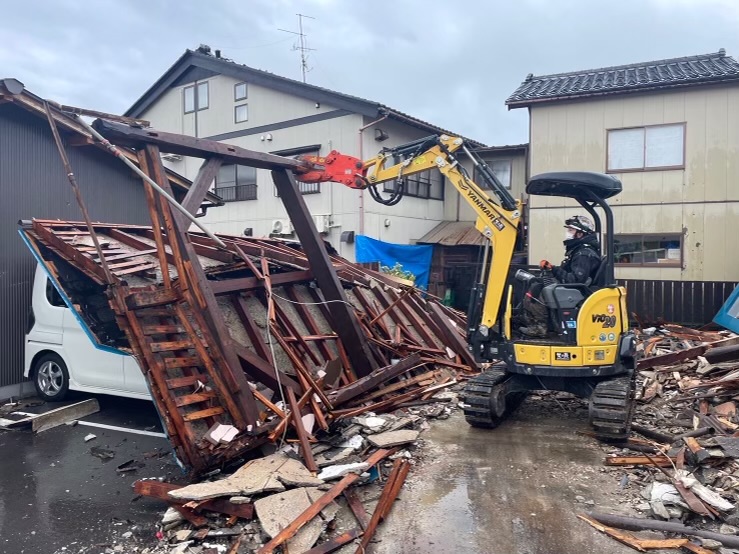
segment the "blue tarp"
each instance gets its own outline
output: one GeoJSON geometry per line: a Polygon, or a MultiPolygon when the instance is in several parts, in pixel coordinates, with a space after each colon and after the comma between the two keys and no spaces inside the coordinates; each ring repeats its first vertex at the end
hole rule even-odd
{"type": "Polygon", "coordinates": [[[361,263],[367,263],[378,262],[383,266],[393,267],[397,262],[402,265],[403,270],[413,273],[416,277],[415,282],[416,286],[425,290],[428,286],[433,249],[433,245],[404,245],[385,242],[358,234],[356,238],[356,262],[361,263]]]}
{"type": "Polygon", "coordinates": [[[713,320],[716,323],[730,330],[735,333],[739,333],[739,286],[737,286],[713,320]]]}

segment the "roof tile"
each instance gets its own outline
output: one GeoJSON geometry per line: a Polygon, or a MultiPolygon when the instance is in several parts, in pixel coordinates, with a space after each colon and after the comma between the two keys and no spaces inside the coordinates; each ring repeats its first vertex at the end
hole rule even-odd
{"type": "Polygon", "coordinates": [[[580,71],[568,73],[538,76],[532,76],[526,79],[505,102],[511,108],[527,106],[535,103],[597,95],[621,94],[631,92],[696,85],[719,82],[739,81],[739,63],[732,57],[727,55],[723,50],[716,53],[580,71]]]}

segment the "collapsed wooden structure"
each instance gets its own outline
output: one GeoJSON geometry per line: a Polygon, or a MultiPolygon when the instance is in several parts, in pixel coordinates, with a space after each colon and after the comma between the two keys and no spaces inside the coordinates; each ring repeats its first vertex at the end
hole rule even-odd
{"type": "Polygon", "coordinates": [[[222,465],[256,447],[284,436],[289,427],[299,441],[307,468],[315,469],[310,447],[312,426],[327,431],[332,422],[370,411],[385,411],[431,394],[453,382],[455,371],[470,371],[475,364],[464,340],[465,322],[462,316],[396,279],[356,266],[328,251],[295,184],[293,173],[304,171],[301,162],[220,143],[99,120],[94,127],[111,142],[135,150],[142,171],[165,191],[170,190],[160,153],[171,153],[205,158],[200,171],[181,206],[193,214],[200,205],[222,162],[272,169],[272,177],[297,232],[300,243],[219,235],[216,240],[201,233],[188,232],[189,221],[177,211],[144,179],[152,226],[148,227],[37,220],[22,223],[21,233],[100,344],[120,349],[136,355],[178,457],[197,475],[222,465]],[[205,435],[217,424],[233,426],[239,433],[228,442],[213,444],[205,435]]]}

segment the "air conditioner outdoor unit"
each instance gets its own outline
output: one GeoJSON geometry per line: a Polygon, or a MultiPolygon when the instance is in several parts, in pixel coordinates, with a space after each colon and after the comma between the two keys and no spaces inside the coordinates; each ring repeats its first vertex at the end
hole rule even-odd
{"type": "Polygon", "coordinates": [[[275,235],[293,235],[293,229],[291,221],[288,219],[278,219],[272,221],[272,229],[271,233],[275,235]]]}
{"type": "Polygon", "coordinates": [[[182,160],[182,156],[181,155],[168,153],[169,154],[164,154],[162,155],[162,159],[167,161],[174,162],[182,160]]]}
{"type": "Polygon", "coordinates": [[[313,215],[313,220],[318,232],[325,234],[330,232],[331,224],[331,214],[322,214],[320,215],[313,215]]]}

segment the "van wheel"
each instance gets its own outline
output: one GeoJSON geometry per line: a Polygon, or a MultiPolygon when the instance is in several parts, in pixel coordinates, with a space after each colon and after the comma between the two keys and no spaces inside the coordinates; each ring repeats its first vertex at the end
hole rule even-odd
{"type": "Polygon", "coordinates": [[[69,376],[67,367],[63,360],[56,353],[47,353],[40,357],[34,365],[33,380],[35,388],[39,397],[48,402],[55,401],[62,401],[66,396],[69,389],[69,376]]]}

